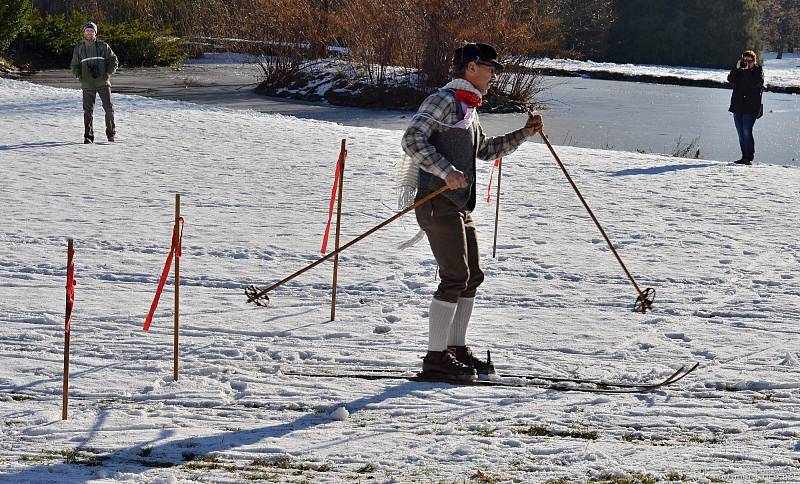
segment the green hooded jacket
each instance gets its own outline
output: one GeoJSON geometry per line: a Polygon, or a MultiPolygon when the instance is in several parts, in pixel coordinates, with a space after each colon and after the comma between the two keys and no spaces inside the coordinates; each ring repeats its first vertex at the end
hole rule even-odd
{"type": "Polygon", "coordinates": [[[116,71],[118,66],[118,59],[108,44],[100,40],[91,41],[82,40],[74,49],[71,65],[71,69],[74,76],[80,79],[81,83],[82,89],[96,89],[111,85],[110,80],[110,75],[116,71]]]}

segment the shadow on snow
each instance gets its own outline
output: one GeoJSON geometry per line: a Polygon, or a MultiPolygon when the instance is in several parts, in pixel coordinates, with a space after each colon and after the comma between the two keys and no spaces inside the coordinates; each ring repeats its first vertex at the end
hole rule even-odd
{"type": "MultiPolygon", "coordinates": [[[[292,433],[335,422],[327,414],[306,414],[290,422],[246,430],[225,432],[203,437],[191,437],[159,443],[174,434],[173,429],[164,429],[158,437],[149,441],[104,453],[95,454],[103,461],[96,464],[41,464],[12,473],[0,474],[0,482],[52,483],[55,479],[61,483],[83,483],[93,479],[113,477],[114,473],[143,473],[157,467],[176,467],[185,462],[190,462],[183,456],[190,454],[198,456],[221,452],[256,444],[268,438],[279,438],[292,433]],[[142,458],[142,449],[148,449],[147,456],[142,458]]],[[[352,414],[360,411],[370,405],[406,395],[410,392],[441,385],[437,383],[406,382],[385,389],[380,393],[351,401],[342,405],[352,414]]],[[[81,440],[78,450],[90,443],[92,437],[98,433],[106,420],[105,414],[108,410],[104,408],[86,438],[81,440]]]]}
{"type": "Polygon", "coordinates": [[[612,176],[648,175],[655,175],[690,169],[705,168],[719,165],[719,163],[706,163],[704,164],[680,164],[646,168],[634,168],[622,170],[612,174],[612,176]]]}

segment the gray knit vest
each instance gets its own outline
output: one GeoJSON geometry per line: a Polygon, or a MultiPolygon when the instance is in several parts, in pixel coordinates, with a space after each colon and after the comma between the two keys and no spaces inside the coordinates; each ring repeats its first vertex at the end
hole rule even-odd
{"type": "MultiPolygon", "coordinates": [[[[479,121],[477,117],[468,129],[450,128],[440,132],[436,132],[430,136],[430,141],[437,151],[457,169],[463,172],[469,184],[467,188],[455,190],[448,190],[443,195],[451,201],[461,210],[473,211],[476,204],[476,161],[478,146],[477,140],[479,129],[479,121]]],[[[419,192],[416,199],[424,197],[426,193],[437,190],[446,184],[444,180],[420,169],[419,192]]],[[[460,118],[464,117],[464,113],[460,103],[454,99],[460,118]]],[[[448,89],[453,96],[454,92],[448,89]]]]}

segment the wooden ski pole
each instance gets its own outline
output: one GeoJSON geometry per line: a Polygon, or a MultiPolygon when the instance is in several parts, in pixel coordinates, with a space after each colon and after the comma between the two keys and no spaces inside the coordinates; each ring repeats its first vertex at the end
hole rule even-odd
{"type": "Polygon", "coordinates": [[[173,375],[174,381],[178,381],[179,357],[179,309],[180,305],[179,301],[180,295],[180,271],[179,258],[181,241],[180,234],[180,193],[175,193],[175,218],[173,234],[173,246],[176,252],[174,259],[174,348],[173,375]]]}
{"type": "Polygon", "coordinates": [[[68,239],[67,270],[66,298],[65,321],[64,344],[64,355],[62,395],[62,420],[67,420],[68,416],[69,373],[70,334],[71,326],[71,316],[73,305],[73,300],[72,293],[74,269],[73,263],[74,253],[74,248],[73,239],[68,239]]]}
{"type": "Polygon", "coordinates": [[[337,216],[336,223],[335,246],[335,250],[332,286],[331,315],[330,317],[331,321],[335,321],[336,304],[337,284],[339,260],[339,256],[338,251],[340,242],[342,205],[344,177],[346,154],[346,139],[342,139],[341,144],[341,149],[340,160],[341,158],[340,174],[337,198],[337,216]]]}
{"type": "Polygon", "coordinates": [[[500,158],[498,164],[497,192],[496,197],[496,213],[494,230],[493,253],[493,258],[496,258],[496,251],[498,231],[500,208],[501,181],[502,173],[502,158],[500,158]]]}
{"type": "Polygon", "coordinates": [[[542,130],[539,133],[567,179],[593,221],[603,236],[609,247],[637,292],[638,296],[634,308],[643,313],[652,308],[655,292],[654,288],[647,288],[643,292],[625,265],[617,251],[598,220],[569,174],[561,160],[555,151],[548,138],[542,130]]]}
{"type": "Polygon", "coordinates": [[[380,229],[404,215],[443,193],[449,189],[446,185],[429,194],[415,203],[374,227],[337,249],[325,255],[316,261],[299,270],[283,279],[264,289],[258,289],[248,294],[248,302],[253,302],[261,298],[267,293],[293,279],[350,247],[380,229]]]}

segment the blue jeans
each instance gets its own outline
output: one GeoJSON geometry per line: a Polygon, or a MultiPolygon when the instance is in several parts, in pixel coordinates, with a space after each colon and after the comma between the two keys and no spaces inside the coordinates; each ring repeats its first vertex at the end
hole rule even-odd
{"type": "Polygon", "coordinates": [[[756,115],[754,114],[733,113],[734,120],[737,131],[743,159],[753,161],[754,157],[754,145],[753,128],[756,121],[756,115]]]}

